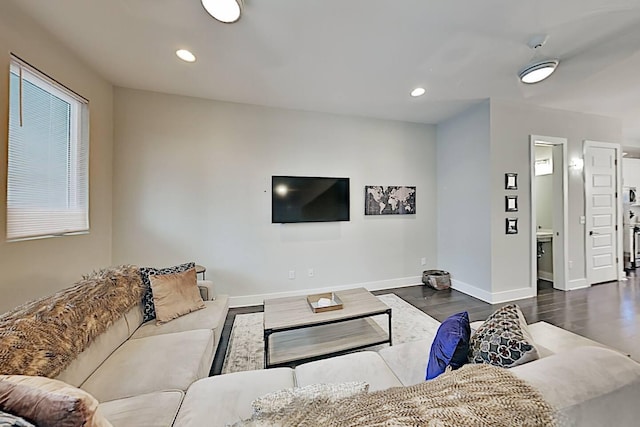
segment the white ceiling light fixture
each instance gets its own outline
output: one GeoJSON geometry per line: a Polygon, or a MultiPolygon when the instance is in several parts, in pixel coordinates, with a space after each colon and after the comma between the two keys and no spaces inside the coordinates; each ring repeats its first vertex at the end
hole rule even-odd
{"type": "Polygon", "coordinates": [[[194,54],[188,50],[184,49],[180,49],[176,51],[176,55],[182,60],[186,62],[195,62],[196,58],[194,54]]]}
{"type": "Polygon", "coordinates": [[[224,23],[234,23],[240,19],[243,7],[243,0],[201,0],[202,5],[209,15],[210,15],[215,19],[224,23]]]}
{"type": "Polygon", "coordinates": [[[560,60],[554,59],[552,60],[544,60],[531,63],[526,66],[520,71],[518,75],[521,81],[522,82],[528,84],[534,84],[542,81],[549,77],[556,69],[560,60]]]}
{"type": "Polygon", "coordinates": [[[548,40],[548,35],[542,34],[532,36],[527,44],[529,48],[533,50],[533,56],[528,64],[518,72],[518,76],[521,82],[527,84],[534,84],[542,81],[549,77],[556,69],[559,63],[559,59],[534,59],[548,40]]]}
{"type": "Polygon", "coordinates": [[[410,94],[413,97],[419,97],[425,94],[426,90],[425,89],[421,87],[416,87],[418,88],[413,89],[410,94]]]}

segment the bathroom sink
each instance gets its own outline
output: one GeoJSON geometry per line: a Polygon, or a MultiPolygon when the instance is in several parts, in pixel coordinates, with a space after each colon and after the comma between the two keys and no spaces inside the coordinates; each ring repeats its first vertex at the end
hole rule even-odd
{"type": "Polygon", "coordinates": [[[553,230],[545,229],[540,229],[536,231],[537,242],[541,243],[548,242],[552,241],[553,235],[553,230]]]}

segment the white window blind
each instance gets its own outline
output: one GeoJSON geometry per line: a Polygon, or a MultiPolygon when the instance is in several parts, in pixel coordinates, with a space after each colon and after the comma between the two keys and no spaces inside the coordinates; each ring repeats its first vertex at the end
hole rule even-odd
{"type": "Polygon", "coordinates": [[[7,197],[7,240],[13,240],[46,237],[85,232],[89,231],[88,196],[89,112],[86,100],[12,55],[10,69],[10,80],[7,197]]]}

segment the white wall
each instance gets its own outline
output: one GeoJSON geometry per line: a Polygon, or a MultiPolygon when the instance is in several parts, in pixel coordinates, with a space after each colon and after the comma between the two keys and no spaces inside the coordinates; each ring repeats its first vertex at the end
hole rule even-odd
{"type": "Polygon", "coordinates": [[[437,126],[438,151],[437,155],[438,209],[438,254],[439,266],[451,273],[454,288],[482,298],[490,298],[491,290],[491,231],[489,226],[491,219],[490,155],[489,102],[484,102],[437,126]]]}
{"type": "MultiPolygon", "coordinates": [[[[506,102],[493,99],[468,110],[438,126],[438,257],[440,267],[450,270],[455,288],[488,302],[497,303],[533,296],[536,291],[531,285],[531,252],[530,134],[568,138],[568,161],[574,158],[581,158],[584,139],[619,143],[621,136],[621,123],[617,120],[599,116],[535,107],[526,104],[506,102]],[[518,195],[518,212],[505,212],[504,196],[508,194],[518,195]],[[505,220],[508,216],[518,218],[519,234],[510,235],[505,234],[505,220]],[[518,174],[518,190],[505,190],[505,176],[508,172],[518,174]]],[[[584,185],[582,171],[569,170],[569,213],[569,259],[574,266],[569,272],[569,288],[585,286],[584,226],[579,223],[580,216],[584,214],[584,185]]]]}
{"type": "Polygon", "coordinates": [[[16,9],[11,2],[0,2],[0,82],[0,142],[0,268],[2,275],[0,281],[0,313],[31,299],[43,296],[70,285],[80,279],[81,275],[111,263],[111,215],[113,130],[112,125],[113,97],[112,86],[95,73],[69,51],[35,23],[16,9]],[[11,51],[90,100],[90,219],[91,233],[86,235],[6,243],[6,179],[9,60],[11,51]]]}
{"type": "MultiPolygon", "coordinates": [[[[600,116],[549,109],[491,99],[492,212],[492,274],[493,292],[498,295],[525,296],[530,284],[531,273],[530,238],[531,223],[530,206],[530,145],[529,138],[530,134],[568,138],[567,161],[582,157],[584,139],[616,143],[621,141],[622,126],[619,120],[600,116]],[[519,210],[518,214],[520,234],[507,236],[504,231],[504,172],[518,172],[519,210]]],[[[585,215],[584,204],[584,184],[582,171],[570,169],[568,187],[569,259],[574,267],[569,270],[569,288],[584,286],[586,274],[584,226],[579,223],[580,216],[585,215]]]]}
{"type": "Polygon", "coordinates": [[[309,289],[366,284],[369,288],[420,283],[421,270],[436,266],[436,139],[434,126],[268,108],[118,88],[115,92],[114,211],[113,262],[161,266],[192,260],[207,267],[207,277],[215,281],[218,291],[236,297],[258,295],[254,298],[234,298],[235,303],[260,303],[263,294],[305,291],[309,289]],[[338,223],[271,225],[271,175],[348,176],[351,180],[351,222],[338,223]],[[417,189],[417,214],[408,216],[363,217],[364,185],[415,185],[417,189]],[[288,270],[296,270],[296,280],[288,280],[288,270]],[[314,268],[315,278],[307,277],[308,268],[314,268]],[[425,267],[419,263],[423,256],[429,261],[425,267]]]}
{"type": "Polygon", "coordinates": [[[622,163],[623,185],[631,187],[636,187],[637,190],[640,189],[640,159],[632,158],[623,158],[622,163]]]}

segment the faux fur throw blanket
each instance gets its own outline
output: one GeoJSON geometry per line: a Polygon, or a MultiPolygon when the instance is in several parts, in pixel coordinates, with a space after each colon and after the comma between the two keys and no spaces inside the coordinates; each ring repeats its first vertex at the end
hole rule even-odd
{"type": "Polygon", "coordinates": [[[324,427],[379,426],[477,427],[496,426],[512,427],[555,426],[556,422],[553,409],[534,388],[505,369],[481,364],[469,364],[457,370],[445,373],[433,380],[408,387],[397,387],[375,392],[358,394],[331,403],[326,399],[299,399],[277,412],[257,414],[252,419],[235,424],[235,426],[262,426],[301,427],[320,426],[324,427]]]}
{"type": "Polygon", "coordinates": [[[0,316],[0,374],[16,374],[55,377],[65,369],[77,355],[87,348],[90,343],[130,309],[141,302],[143,291],[143,286],[138,267],[126,265],[102,270],[88,275],[71,287],[58,292],[50,296],[24,304],[0,316]]]}

